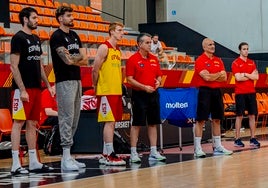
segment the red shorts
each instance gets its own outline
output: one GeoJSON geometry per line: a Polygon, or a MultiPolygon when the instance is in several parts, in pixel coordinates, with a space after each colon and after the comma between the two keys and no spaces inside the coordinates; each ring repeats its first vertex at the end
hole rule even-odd
{"type": "Polygon", "coordinates": [[[98,122],[111,122],[122,121],[123,108],[122,101],[122,96],[120,95],[112,95],[108,96],[97,96],[97,106],[98,122]]]}
{"type": "Polygon", "coordinates": [[[13,119],[18,120],[34,120],[38,121],[40,120],[41,104],[41,90],[39,89],[33,88],[35,89],[30,88],[32,89],[26,89],[27,92],[29,96],[29,102],[21,101],[20,97],[20,93],[19,89],[14,90],[12,93],[12,99],[13,97],[12,106],[12,113],[13,119]]]}

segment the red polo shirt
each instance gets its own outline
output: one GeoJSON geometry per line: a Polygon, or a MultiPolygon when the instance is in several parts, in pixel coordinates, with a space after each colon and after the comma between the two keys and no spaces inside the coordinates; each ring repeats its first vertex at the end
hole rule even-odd
{"type": "MultiPolygon", "coordinates": [[[[234,76],[237,73],[247,73],[251,74],[255,69],[256,71],[256,66],[253,60],[247,58],[247,60],[246,61],[242,60],[239,56],[239,58],[235,59],[232,64],[232,72],[234,76]]],[[[238,94],[255,93],[254,81],[252,80],[243,81],[239,81],[235,80],[235,93],[238,94]]]]}
{"type": "MultiPolygon", "coordinates": [[[[128,60],[126,64],[126,76],[133,76],[134,79],[140,83],[144,84],[145,85],[149,85],[153,87],[155,87],[155,84],[156,80],[155,80],[158,76],[162,76],[162,72],[161,72],[159,63],[157,57],[149,53],[147,59],[143,58],[139,52],[137,52],[131,56],[128,60]]],[[[136,89],[138,88],[133,88],[136,89]]]]}
{"type": "Polygon", "coordinates": [[[206,86],[204,87],[215,88],[221,88],[224,82],[212,81],[207,81],[202,78],[199,74],[201,71],[206,70],[210,73],[216,73],[221,71],[225,71],[225,68],[223,63],[221,59],[215,56],[214,56],[211,58],[210,58],[204,53],[198,57],[195,63],[195,70],[194,79],[194,83],[197,87],[206,86]]]}

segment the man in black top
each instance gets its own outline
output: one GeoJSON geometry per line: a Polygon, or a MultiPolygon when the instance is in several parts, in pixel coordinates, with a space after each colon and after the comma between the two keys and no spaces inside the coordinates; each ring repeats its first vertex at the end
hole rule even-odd
{"type": "Polygon", "coordinates": [[[29,152],[29,170],[33,172],[47,172],[54,169],[45,165],[44,165],[38,161],[36,153],[36,123],[40,120],[41,98],[41,79],[44,81],[51,94],[54,95],[46,76],[42,65],[40,61],[40,57],[42,53],[41,44],[39,37],[33,34],[31,31],[37,28],[38,15],[36,10],[26,6],[19,14],[19,18],[23,28],[14,35],[11,41],[11,54],[10,58],[11,64],[11,70],[13,74],[13,83],[12,81],[13,97],[12,112],[14,121],[11,134],[12,150],[12,159],[13,161],[11,171],[11,175],[23,174],[27,174],[30,172],[21,166],[19,158],[20,135],[22,127],[26,121],[26,136],[29,152]]]}
{"type": "Polygon", "coordinates": [[[76,32],[69,29],[74,26],[73,21],[74,19],[72,14],[73,8],[65,6],[59,6],[56,11],[56,18],[60,25],[59,29],[55,31],[52,35],[50,39],[50,43],[53,65],[55,75],[56,79],[56,88],[58,107],[58,115],[60,131],[61,141],[61,145],[63,149],[63,154],[61,162],[61,170],[80,170],[78,169],[86,167],[84,163],[79,162],[72,158],[70,154],[70,149],[73,143],[73,137],[77,128],[80,115],[80,111],[82,87],[81,86],[80,66],[84,65],[85,66],[89,63],[86,54],[86,49],[82,47],[80,39],[76,32]]]}

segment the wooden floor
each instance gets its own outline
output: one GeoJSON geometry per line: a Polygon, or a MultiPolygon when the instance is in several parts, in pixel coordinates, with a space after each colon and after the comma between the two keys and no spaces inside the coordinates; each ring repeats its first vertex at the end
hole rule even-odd
{"type": "MultiPolygon", "coordinates": [[[[209,187],[252,187],[256,188],[261,187],[268,187],[268,147],[250,150],[239,152],[237,152],[230,156],[213,156],[201,159],[188,160],[188,161],[162,165],[148,168],[144,168],[93,177],[72,180],[64,182],[64,181],[57,183],[44,183],[43,185],[39,183],[38,185],[43,187],[60,188],[73,187],[82,188],[95,187],[100,188],[104,187],[111,188],[140,188],[144,187],[156,188],[183,187],[187,188],[192,187],[208,188],[209,187]]],[[[12,187],[16,187],[14,183],[12,187]]]]}
{"type": "MultiPolygon", "coordinates": [[[[121,172],[115,171],[117,172],[100,173],[94,176],[88,176],[78,177],[76,174],[73,178],[69,178],[74,174],[67,175],[65,180],[61,174],[59,163],[60,157],[49,157],[42,155],[42,161],[56,167],[57,173],[53,174],[50,174],[50,178],[55,174],[54,179],[46,180],[48,182],[40,183],[41,179],[46,176],[29,176],[28,179],[34,179],[38,184],[25,184],[35,188],[38,185],[42,187],[61,188],[74,188],[72,187],[83,188],[93,187],[100,188],[146,188],[167,188],[174,187],[197,188],[223,187],[264,188],[268,187],[268,143],[266,137],[262,141],[262,147],[259,149],[248,149],[249,147],[245,150],[237,150],[232,156],[213,156],[211,152],[211,147],[209,142],[206,152],[210,152],[207,158],[199,159],[194,158],[191,150],[188,151],[186,147],[180,153],[179,149],[177,153],[166,153],[167,159],[171,159],[171,155],[182,158],[177,162],[168,164],[169,162],[154,167],[144,166],[141,168],[134,169],[128,164],[126,169],[121,172]]],[[[101,171],[97,161],[93,156],[89,157],[79,158],[85,161],[91,161],[87,165],[86,171],[95,173],[97,171],[101,171]]],[[[9,172],[11,163],[11,159],[0,159],[0,178],[3,178],[3,173],[9,172]]],[[[16,181],[13,180],[12,184],[6,187],[26,187],[21,184],[16,186],[16,181]]],[[[148,164],[147,156],[143,156],[143,160],[148,164]]],[[[233,145],[233,141],[229,141],[229,148],[233,145]]],[[[246,137],[244,140],[246,145],[248,146],[248,141],[246,137]]],[[[228,145],[228,141],[224,141],[223,144],[228,145]]],[[[27,161],[24,162],[27,166],[27,161]]],[[[0,181],[0,188],[2,185],[0,181]]]]}
{"type": "Polygon", "coordinates": [[[66,182],[45,186],[43,187],[55,187],[59,188],[68,187],[99,187],[97,188],[105,187],[114,188],[147,187],[162,187],[166,188],[173,187],[186,187],[184,188],[195,187],[205,188],[212,187],[252,187],[256,188],[261,187],[268,187],[268,149],[265,148],[236,153],[231,156],[218,156],[199,159],[167,165],[141,169],[91,178],[66,182]]]}

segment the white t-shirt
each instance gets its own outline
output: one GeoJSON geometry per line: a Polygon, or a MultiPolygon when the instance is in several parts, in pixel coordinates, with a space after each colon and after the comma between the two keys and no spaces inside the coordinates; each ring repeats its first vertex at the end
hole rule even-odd
{"type": "Polygon", "coordinates": [[[158,50],[163,48],[162,47],[160,40],[159,42],[158,40],[157,44],[154,44],[152,41],[151,46],[151,52],[155,54],[156,54],[160,51],[158,50]]]}

